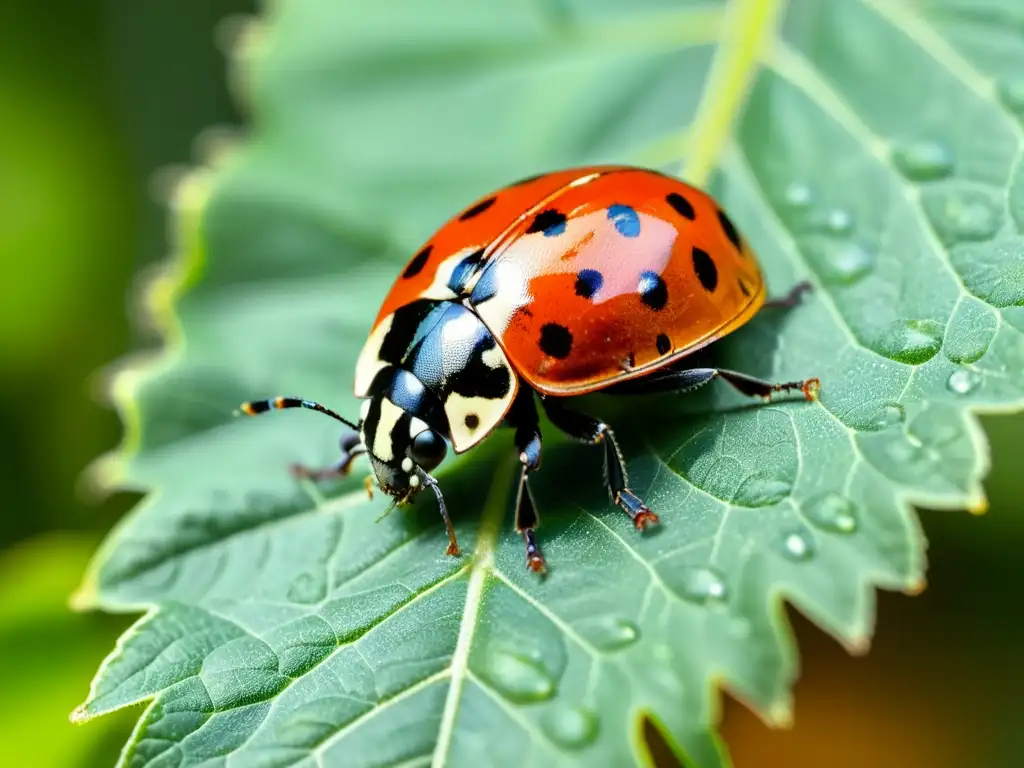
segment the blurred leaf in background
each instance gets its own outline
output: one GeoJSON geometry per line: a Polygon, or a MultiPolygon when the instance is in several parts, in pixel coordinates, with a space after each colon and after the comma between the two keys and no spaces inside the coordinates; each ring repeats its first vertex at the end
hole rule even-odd
{"type": "Polygon", "coordinates": [[[5,271],[0,289],[0,411],[4,440],[0,448],[0,481],[4,489],[0,530],[0,759],[0,764],[88,768],[113,764],[137,715],[131,712],[83,727],[68,723],[68,710],[81,698],[96,663],[128,623],[126,618],[70,613],[67,601],[101,535],[133,500],[125,497],[85,505],[79,490],[79,474],[94,457],[118,442],[121,428],[115,414],[96,405],[96,371],[128,348],[143,342],[127,326],[128,290],[138,270],[166,255],[164,212],[149,195],[151,173],[168,163],[190,163],[195,135],[210,125],[238,120],[223,77],[223,59],[215,44],[219,22],[254,5],[240,0],[185,4],[90,0],[52,4],[18,0],[0,5],[0,257],[5,271]]]}

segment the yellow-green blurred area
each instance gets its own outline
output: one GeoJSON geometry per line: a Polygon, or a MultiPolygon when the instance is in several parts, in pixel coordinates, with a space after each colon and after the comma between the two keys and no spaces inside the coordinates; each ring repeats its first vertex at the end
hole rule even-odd
{"type": "MultiPolygon", "coordinates": [[[[4,269],[0,290],[0,399],[3,428],[3,524],[0,530],[0,766],[112,766],[140,709],[75,727],[68,722],[68,713],[84,698],[94,671],[133,617],[71,614],[66,604],[101,536],[136,499],[124,496],[90,504],[79,491],[80,475],[91,460],[116,446],[121,432],[117,416],[98,402],[99,370],[123,354],[155,343],[129,324],[135,275],[166,254],[165,214],[152,193],[154,172],[191,161],[194,138],[206,127],[239,122],[225,83],[223,58],[216,45],[218,21],[253,7],[241,0],[34,3],[18,0],[0,5],[0,245],[4,269]]],[[[739,704],[726,700],[724,732],[739,768],[774,766],[939,768],[1024,765],[1024,686],[1021,555],[1015,548],[1023,522],[1020,469],[1024,416],[985,418],[993,449],[993,468],[987,483],[992,509],[981,518],[954,512],[923,512],[922,521],[930,542],[929,586],[921,596],[881,594],[875,639],[869,653],[853,658],[806,620],[793,616],[802,656],[794,729],[772,732],[739,704]]]]}

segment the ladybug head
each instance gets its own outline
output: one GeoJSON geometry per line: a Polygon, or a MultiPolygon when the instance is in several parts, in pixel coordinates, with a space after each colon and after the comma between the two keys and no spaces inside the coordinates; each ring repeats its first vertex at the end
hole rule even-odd
{"type": "Polygon", "coordinates": [[[421,419],[406,412],[384,395],[379,394],[365,401],[360,424],[360,435],[379,486],[383,491],[401,503],[410,499],[423,487],[430,486],[438,493],[436,483],[429,473],[443,461],[447,453],[447,445],[444,438],[421,419]]]}

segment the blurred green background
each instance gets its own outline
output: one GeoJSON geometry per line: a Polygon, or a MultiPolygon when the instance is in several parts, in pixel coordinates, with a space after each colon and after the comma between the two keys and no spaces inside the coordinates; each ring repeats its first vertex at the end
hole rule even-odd
{"type": "MultiPolygon", "coordinates": [[[[67,722],[70,711],[83,699],[96,668],[133,616],[73,615],[66,606],[91,553],[113,522],[137,500],[126,495],[91,503],[80,491],[80,474],[92,459],[118,445],[119,418],[99,400],[101,369],[128,351],[152,347],[159,341],[129,323],[136,275],[166,255],[166,214],[158,194],[168,169],[197,161],[197,137],[211,127],[243,124],[226,84],[224,57],[218,45],[236,14],[255,12],[254,1],[208,0],[202,2],[85,0],[48,4],[10,0],[0,7],[0,249],[5,269],[0,288],[0,405],[4,434],[3,486],[6,490],[0,542],[0,766],[112,766],[139,709],[77,727],[67,722]]],[[[724,731],[738,767],[797,766],[999,767],[1024,765],[1024,682],[1022,605],[1024,522],[1019,495],[1024,416],[985,418],[993,449],[993,468],[987,484],[992,510],[982,517],[946,512],[921,513],[930,544],[929,588],[919,597],[881,594],[876,636],[870,654],[853,658],[803,618],[791,614],[801,648],[802,677],[797,687],[795,728],[772,732],[740,705],[726,699],[724,731]]]]}

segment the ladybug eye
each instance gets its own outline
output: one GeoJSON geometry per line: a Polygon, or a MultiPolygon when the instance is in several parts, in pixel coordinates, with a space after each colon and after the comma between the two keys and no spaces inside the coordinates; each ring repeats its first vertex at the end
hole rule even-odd
{"type": "Polygon", "coordinates": [[[445,457],[447,452],[447,446],[443,438],[437,433],[428,429],[419,433],[414,439],[409,449],[410,458],[425,471],[429,472],[439,465],[445,457]]]}

